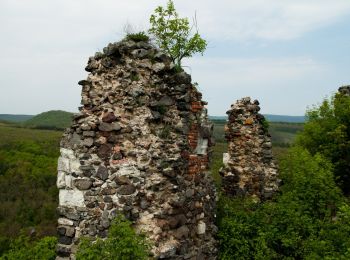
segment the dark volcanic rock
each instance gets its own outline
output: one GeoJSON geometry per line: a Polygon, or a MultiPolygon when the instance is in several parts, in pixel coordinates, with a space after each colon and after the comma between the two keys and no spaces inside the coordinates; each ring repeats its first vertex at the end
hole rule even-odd
{"type": "Polygon", "coordinates": [[[92,185],[92,184],[91,180],[87,179],[78,179],[74,180],[74,184],[76,188],[77,187],[80,190],[85,190],[89,189],[92,185]]]}
{"type": "Polygon", "coordinates": [[[119,188],[118,187],[117,193],[121,195],[128,195],[133,194],[136,190],[135,186],[131,184],[127,185],[124,185],[119,188]]]}
{"type": "Polygon", "coordinates": [[[102,180],[105,180],[103,181],[107,180],[108,176],[109,176],[108,171],[108,169],[107,168],[103,166],[99,166],[99,167],[96,173],[96,176],[102,180]]]}

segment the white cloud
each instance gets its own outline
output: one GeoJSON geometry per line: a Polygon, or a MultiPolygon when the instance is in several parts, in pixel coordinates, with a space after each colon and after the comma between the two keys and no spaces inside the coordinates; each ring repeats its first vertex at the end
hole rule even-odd
{"type": "MultiPolygon", "coordinates": [[[[230,0],[212,1],[208,0],[206,1],[186,1],[186,4],[181,1],[175,1],[180,4],[182,10],[197,10],[198,18],[201,31],[213,39],[238,40],[260,39],[267,40],[285,40],[297,38],[304,34],[331,24],[335,22],[339,19],[350,14],[350,1],[346,0],[337,0],[333,1],[325,0],[256,0],[230,0]]],[[[186,15],[192,15],[188,11],[186,15]]]]}
{"type": "MultiPolygon", "coordinates": [[[[119,40],[123,35],[123,27],[128,21],[139,29],[147,29],[148,19],[156,6],[165,4],[167,0],[130,0],[126,1],[106,0],[33,0],[29,1],[17,0],[0,0],[0,50],[0,113],[37,113],[49,109],[57,109],[74,110],[79,104],[79,92],[76,85],[79,80],[85,77],[84,66],[91,55],[109,42],[119,40]]],[[[196,10],[200,31],[204,37],[209,39],[212,44],[221,40],[255,43],[268,45],[270,41],[281,41],[298,38],[314,30],[333,24],[350,13],[350,0],[344,0],[223,0],[219,1],[205,0],[174,0],[180,16],[192,16],[196,10]]],[[[245,89],[253,89],[254,84],[262,84],[267,89],[277,85],[286,80],[290,81],[300,78],[307,73],[312,74],[320,70],[319,64],[307,58],[283,59],[231,59],[229,55],[226,59],[201,59],[199,63],[194,59],[191,64],[194,70],[193,78],[208,86],[220,82],[214,86],[227,91],[233,86],[243,85],[245,89]]],[[[219,91],[211,96],[215,103],[220,97],[219,91]]],[[[236,94],[245,94],[238,90],[236,94]]]]}
{"type": "MultiPolygon", "coordinates": [[[[29,1],[15,0],[0,0],[0,19],[1,25],[0,32],[8,37],[3,37],[5,43],[19,44],[18,40],[26,41],[28,44],[36,46],[41,43],[59,44],[65,45],[98,42],[102,38],[110,40],[119,38],[123,33],[123,27],[128,21],[137,27],[143,29],[148,27],[148,18],[156,6],[165,4],[166,0],[157,0],[153,1],[141,0],[118,1],[112,0],[62,0],[58,1],[34,0],[29,1]]],[[[212,39],[240,40],[255,39],[281,40],[292,39],[311,31],[331,24],[350,13],[350,1],[346,0],[282,0],[223,0],[219,1],[205,0],[174,0],[180,15],[192,17],[196,10],[198,18],[200,32],[212,39]]]]}

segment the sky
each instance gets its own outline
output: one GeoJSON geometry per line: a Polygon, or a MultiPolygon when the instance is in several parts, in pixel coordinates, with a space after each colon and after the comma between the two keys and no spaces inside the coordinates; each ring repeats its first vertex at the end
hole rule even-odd
{"type": "MultiPolygon", "coordinates": [[[[350,0],[198,0],[174,0],[175,7],[181,17],[188,17],[192,19],[196,15],[199,32],[208,42],[208,47],[203,56],[197,55],[183,61],[185,70],[191,73],[193,82],[197,82],[204,100],[208,101],[209,114],[217,116],[225,115],[231,104],[243,97],[249,96],[260,101],[263,114],[303,115],[307,108],[317,104],[337,91],[338,87],[350,84],[350,0]]],[[[88,58],[111,42],[120,41],[125,35],[125,25],[131,25],[136,31],[149,29],[149,17],[157,6],[166,4],[167,0],[29,0],[0,0],[0,114],[36,114],[50,110],[62,110],[76,112],[80,104],[80,87],[76,82],[87,77],[85,70],[88,58]]]]}

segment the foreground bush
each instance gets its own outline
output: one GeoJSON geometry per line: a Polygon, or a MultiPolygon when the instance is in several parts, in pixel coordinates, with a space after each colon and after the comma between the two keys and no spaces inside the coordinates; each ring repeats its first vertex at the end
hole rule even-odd
{"type": "Polygon", "coordinates": [[[78,252],[76,256],[76,260],[105,260],[109,259],[122,260],[129,260],[137,259],[139,260],[148,259],[149,251],[149,246],[146,241],[144,236],[136,234],[136,233],[132,227],[130,221],[126,220],[123,216],[118,216],[114,221],[109,230],[108,236],[106,240],[98,239],[95,242],[91,241],[86,238],[81,241],[78,252]]]}
{"type": "Polygon", "coordinates": [[[1,260],[54,260],[56,256],[56,247],[57,239],[54,237],[46,237],[38,241],[34,242],[29,237],[25,236],[20,236],[10,244],[10,249],[7,253],[0,257],[1,260]]]}
{"type": "Polygon", "coordinates": [[[236,199],[220,198],[218,220],[220,245],[220,259],[328,259],[349,259],[350,253],[350,209],[335,182],[333,177],[331,164],[319,155],[314,156],[300,148],[293,148],[281,163],[281,176],[284,184],[281,188],[281,193],[272,201],[259,204],[249,199],[236,199]]]}

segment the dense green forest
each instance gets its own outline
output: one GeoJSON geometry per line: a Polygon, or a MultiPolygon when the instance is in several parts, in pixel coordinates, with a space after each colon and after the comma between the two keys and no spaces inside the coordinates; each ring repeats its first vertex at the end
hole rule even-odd
{"type": "Polygon", "coordinates": [[[1,203],[0,216],[0,254],[7,250],[11,240],[19,236],[22,232],[36,237],[40,237],[56,234],[56,216],[55,211],[57,206],[58,194],[56,187],[56,174],[57,160],[59,153],[59,139],[63,133],[57,131],[26,129],[3,123],[0,123],[0,196],[1,203]]]}
{"type": "MultiPolygon", "coordinates": [[[[308,111],[308,120],[305,124],[291,123],[269,123],[269,128],[273,143],[273,151],[279,162],[282,185],[280,191],[271,201],[257,202],[248,198],[227,198],[221,195],[218,205],[217,224],[219,228],[218,238],[220,243],[220,259],[350,259],[350,210],[348,196],[348,178],[350,146],[350,98],[337,95],[308,111]]],[[[56,224],[57,191],[55,183],[56,179],[56,165],[59,152],[59,141],[62,131],[33,129],[12,123],[0,122],[0,190],[1,194],[0,229],[0,251],[1,259],[34,259],[54,259],[56,224]]],[[[92,259],[108,248],[130,248],[116,251],[120,256],[132,251],[141,259],[146,259],[147,246],[143,237],[139,237],[132,230],[128,221],[120,218],[113,225],[113,236],[109,237],[106,243],[101,241],[92,246],[89,241],[84,241],[78,255],[80,259],[92,259]]],[[[222,153],[226,151],[227,145],[224,138],[224,120],[214,120],[214,134],[216,141],[211,166],[211,170],[219,191],[221,181],[218,172],[222,164],[222,153]]]]}

